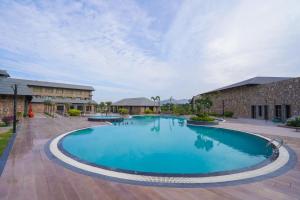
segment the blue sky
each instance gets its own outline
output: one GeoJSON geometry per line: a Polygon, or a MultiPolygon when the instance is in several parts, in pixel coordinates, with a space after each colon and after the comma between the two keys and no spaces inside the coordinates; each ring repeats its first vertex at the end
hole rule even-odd
{"type": "Polygon", "coordinates": [[[264,1],[256,0],[228,0],[224,1],[214,0],[146,0],[133,1],[128,0],[46,1],[24,1],[0,0],[0,69],[6,69],[13,77],[42,80],[92,85],[96,90],[94,97],[97,101],[106,100],[116,100],[127,97],[148,97],[159,95],[164,99],[172,96],[176,98],[190,98],[194,95],[228,84],[255,76],[300,76],[300,0],[268,0],[264,1]]]}

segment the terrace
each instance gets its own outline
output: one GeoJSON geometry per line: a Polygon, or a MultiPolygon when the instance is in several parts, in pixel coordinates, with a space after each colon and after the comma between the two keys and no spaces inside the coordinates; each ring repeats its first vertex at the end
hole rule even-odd
{"type": "MultiPolygon", "coordinates": [[[[101,126],[102,122],[90,122],[81,117],[69,118],[51,118],[41,115],[33,119],[26,119],[20,124],[15,142],[6,164],[0,180],[0,199],[7,199],[103,199],[192,199],[270,199],[298,199],[300,192],[300,166],[297,160],[292,169],[273,177],[262,180],[239,184],[230,184],[220,187],[172,188],[168,187],[146,186],[134,185],[108,180],[105,178],[94,177],[75,172],[56,163],[49,159],[45,151],[45,145],[54,137],[65,132],[80,128],[88,127],[96,124],[101,126]]],[[[217,126],[238,130],[257,133],[270,137],[281,136],[289,147],[292,148],[296,155],[300,156],[300,136],[292,129],[283,128],[277,127],[267,122],[266,124],[260,121],[252,120],[246,121],[233,119],[217,126]]]]}

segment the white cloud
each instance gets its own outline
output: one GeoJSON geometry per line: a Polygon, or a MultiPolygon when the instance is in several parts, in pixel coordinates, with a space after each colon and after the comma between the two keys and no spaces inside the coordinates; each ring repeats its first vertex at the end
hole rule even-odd
{"type": "Polygon", "coordinates": [[[168,80],[171,76],[172,72],[171,67],[149,55],[137,46],[127,41],[130,36],[132,29],[136,29],[136,33],[141,34],[145,34],[149,40],[155,40],[155,35],[148,27],[151,20],[147,17],[143,11],[133,4],[120,5],[112,12],[106,3],[94,5],[75,2],[68,4],[62,4],[58,5],[50,3],[36,6],[32,4],[24,5],[12,2],[7,4],[1,10],[0,26],[1,32],[0,43],[1,47],[16,54],[25,55],[30,55],[34,59],[39,58],[39,63],[37,66],[34,62],[28,66],[26,62],[21,62],[27,66],[9,61],[14,70],[25,71],[31,71],[38,77],[42,75],[48,75],[48,79],[54,80],[56,75],[61,79],[65,78],[70,81],[82,83],[89,82],[95,85],[104,81],[111,82],[118,85],[127,85],[127,91],[132,91],[131,88],[140,91],[141,95],[147,95],[147,90],[152,91],[159,90],[162,85],[168,85],[168,80]],[[124,12],[128,13],[129,11],[133,12],[124,16],[124,12]],[[124,20],[125,16],[129,17],[124,20]]]}
{"type": "MultiPolygon", "coordinates": [[[[210,1],[210,3],[199,1],[188,1],[182,8],[172,26],[166,38],[165,50],[168,54],[170,60],[175,60],[177,63],[189,65],[189,77],[193,77],[194,82],[201,91],[205,91],[213,88],[219,86],[254,76],[260,75],[271,76],[295,76],[295,72],[290,71],[287,69],[294,69],[295,65],[300,65],[300,58],[295,55],[295,51],[300,51],[300,29],[300,5],[299,1],[251,1],[226,2],[229,5],[219,5],[219,1],[210,1]]],[[[300,69],[297,72],[299,76],[300,69]]]]}
{"type": "MultiPolygon", "coordinates": [[[[200,92],[257,75],[276,76],[296,76],[299,71],[300,58],[297,54],[300,48],[300,4],[298,0],[246,1],[183,1],[180,6],[162,6],[166,8],[176,8],[176,15],[167,15],[175,18],[163,21],[171,24],[165,24],[167,31],[153,28],[157,24],[162,25],[157,13],[162,11],[139,6],[135,1],[106,1],[91,0],[87,1],[46,1],[30,3],[22,3],[10,1],[3,1],[0,5],[0,66],[19,75],[23,72],[25,76],[30,73],[32,78],[92,85],[96,88],[95,99],[116,100],[123,97],[161,95],[163,99],[171,96],[183,98],[188,98],[200,92]]],[[[169,4],[173,2],[164,2],[169,4]]]]}

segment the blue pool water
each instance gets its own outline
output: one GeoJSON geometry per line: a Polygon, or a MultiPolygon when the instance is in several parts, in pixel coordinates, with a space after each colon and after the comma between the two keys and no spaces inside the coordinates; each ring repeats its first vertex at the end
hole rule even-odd
{"type": "Polygon", "coordinates": [[[120,118],[120,116],[111,116],[107,115],[109,116],[101,115],[96,116],[98,115],[96,115],[89,118],[102,119],[113,119],[120,118]]]}
{"type": "Polygon", "coordinates": [[[82,161],[109,168],[141,172],[163,173],[174,174],[198,174],[229,171],[230,170],[238,170],[259,164],[271,156],[272,152],[272,147],[266,147],[267,141],[259,137],[245,133],[236,131],[206,127],[186,126],[186,120],[172,117],[163,117],[145,116],[143,117],[134,117],[123,122],[107,126],[102,126],[76,131],[64,137],[60,144],[60,148],[64,151],[82,161]]]}

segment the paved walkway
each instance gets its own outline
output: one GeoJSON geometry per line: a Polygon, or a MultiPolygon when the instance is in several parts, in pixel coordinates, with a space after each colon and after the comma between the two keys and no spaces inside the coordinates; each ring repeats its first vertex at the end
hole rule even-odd
{"type": "Polygon", "coordinates": [[[300,132],[296,132],[296,129],[290,128],[279,127],[278,124],[273,123],[273,122],[261,120],[243,119],[227,119],[225,123],[220,122],[219,127],[226,128],[228,128],[255,133],[268,135],[272,135],[289,137],[300,138],[300,132]]]}
{"type": "MultiPolygon", "coordinates": [[[[113,182],[76,173],[56,164],[48,159],[44,151],[45,144],[52,138],[65,132],[78,128],[88,127],[96,124],[87,121],[85,118],[35,118],[22,121],[21,129],[18,133],[15,143],[3,173],[0,179],[0,199],[11,199],[16,200],[20,199],[41,200],[58,200],[62,199],[79,200],[99,199],[103,200],[120,199],[134,199],[138,200],[157,199],[185,200],[192,199],[197,200],[201,199],[244,200],[248,199],[252,200],[263,199],[275,200],[280,199],[300,199],[300,165],[298,161],[295,168],[278,177],[257,182],[232,186],[204,188],[173,188],[151,187],[131,185],[113,182]]],[[[290,138],[289,132],[282,128],[271,126],[266,127],[253,124],[253,125],[235,121],[230,121],[219,126],[233,128],[261,133],[265,135],[284,134],[285,141],[296,153],[299,158],[300,152],[300,139],[292,133],[290,138]]]]}

